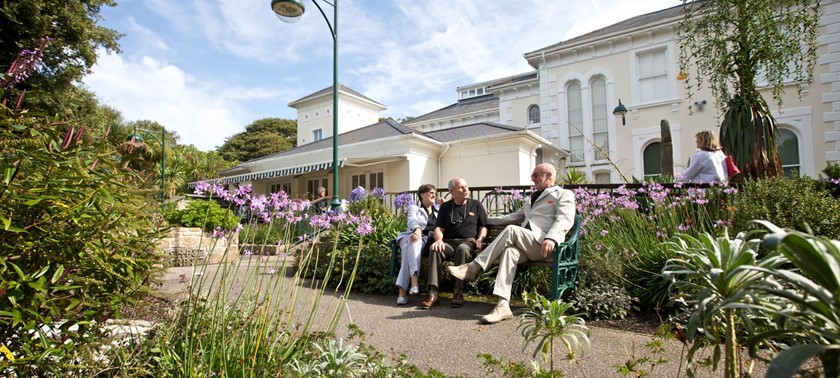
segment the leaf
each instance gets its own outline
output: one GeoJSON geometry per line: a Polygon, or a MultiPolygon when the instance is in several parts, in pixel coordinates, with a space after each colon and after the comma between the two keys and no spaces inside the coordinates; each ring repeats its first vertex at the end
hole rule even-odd
{"type": "Polygon", "coordinates": [[[65,270],[64,265],[59,265],[56,269],[50,281],[52,285],[58,282],[65,270]]]}
{"type": "Polygon", "coordinates": [[[770,378],[781,377],[793,377],[801,365],[812,356],[829,347],[823,345],[805,344],[807,345],[796,345],[782,352],[773,359],[768,369],[766,376],[770,378]]]}

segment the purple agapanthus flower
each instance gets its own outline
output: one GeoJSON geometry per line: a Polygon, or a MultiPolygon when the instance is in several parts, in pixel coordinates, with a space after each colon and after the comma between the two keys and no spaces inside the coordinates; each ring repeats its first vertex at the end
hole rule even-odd
{"type": "Polygon", "coordinates": [[[364,187],[359,186],[351,191],[350,196],[350,201],[353,202],[359,202],[363,200],[367,197],[367,192],[364,187]]]}
{"type": "Polygon", "coordinates": [[[383,201],[384,201],[386,197],[386,193],[384,189],[380,187],[375,187],[372,189],[371,196],[374,197],[378,198],[383,201]]]}
{"type": "Polygon", "coordinates": [[[397,210],[406,210],[413,201],[413,196],[409,193],[402,193],[395,197],[394,205],[397,210]]]}

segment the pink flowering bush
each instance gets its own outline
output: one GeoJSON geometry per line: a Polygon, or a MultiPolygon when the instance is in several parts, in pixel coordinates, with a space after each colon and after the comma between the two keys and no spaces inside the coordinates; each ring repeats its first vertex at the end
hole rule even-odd
{"type": "Polygon", "coordinates": [[[642,309],[654,309],[662,307],[667,299],[667,282],[658,274],[666,261],[675,256],[664,243],[674,235],[683,233],[695,235],[700,232],[719,233],[731,223],[732,214],[728,204],[729,196],[737,192],[734,188],[717,186],[702,190],[691,187],[679,187],[669,188],[657,183],[643,183],[643,187],[632,189],[622,186],[614,194],[583,188],[575,190],[577,210],[583,216],[581,234],[584,241],[581,245],[581,269],[588,272],[584,277],[601,282],[581,282],[579,290],[587,290],[587,286],[616,285],[626,288],[631,296],[637,298],[642,309]]]}

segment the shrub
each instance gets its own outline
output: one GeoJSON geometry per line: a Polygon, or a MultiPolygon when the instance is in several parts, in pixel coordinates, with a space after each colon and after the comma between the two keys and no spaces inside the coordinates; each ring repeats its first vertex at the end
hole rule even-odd
{"type": "Polygon", "coordinates": [[[820,174],[820,186],[821,188],[829,190],[835,199],[840,199],[840,163],[831,163],[829,162],[822,172],[827,177],[823,178],[820,174]]]}
{"type": "Polygon", "coordinates": [[[347,215],[351,217],[361,214],[371,217],[373,231],[362,238],[353,228],[345,227],[334,228],[318,239],[329,242],[319,244],[313,252],[318,254],[314,277],[320,279],[329,276],[329,285],[333,286],[346,281],[347,265],[355,260],[357,252],[361,249],[355,283],[356,287],[364,293],[392,293],[394,289],[394,277],[389,276],[389,267],[391,252],[387,243],[407,227],[405,217],[394,214],[383,201],[375,187],[373,195],[369,195],[361,188],[356,188],[351,196],[354,200],[348,207],[347,215]]]}
{"type": "Polygon", "coordinates": [[[0,105],[0,162],[4,175],[0,193],[0,308],[0,342],[15,358],[14,362],[2,359],[0,366],[9,376],[63,376],[62,369],[75,362],[99,334],[97,324],[119,315],[119,304],[132,300],[142,289],[142,283],[153,273],[152,264],[156,257],[154,243],[160,234],[155,216],[142,210],[158,207],[141,194],[148,183],[132,171],[124,168],[127,160],[102,139],[90,145],[82,141],[83,130],[65,123],[32,116],[24,111],[7,107],[4,100],[0,105]]]}
{"type": "Polygon", "coordinates": [[[239,219],[231,210],[223,208],[215,201],[207,200],[190,200],[186,209],[182,211],[166,212],[167,222],[185,227],[197,227],[209,232],[213,231],[218,227],[224,230],[233,230],[239,223],[239,219]]]}
{"type": "Polygon", "coordinates": [[[617,285],[612,285],[600,280],[590,280],[590,274],[586,271],[582,271],[579,285],[575,292],[575,296],[569,301],[576,310],[578,312],[585,315],[588,320],[601,320],[624,319],[634,310],[639,310],[633,303],[637,300],[629,295],[624,287],[617,285]]]}
{"type": "Polygon", "coordinates": [[[832,197],[828,191],[820,188],[817,181],[807,177],[803,178],[772,177],[744,183],[740,193],[734,199],[735,214],[733,220],[733,230],[745,230],[749,228],[748,222],[755,219],[761,219],[766,220],[782,228],[787,228],[804,231],[804,224],[808,225],[815,235],[833,238],[840,238],[840,201],[832,197]]]}
{"type": "Polygon", "coordinates": [[[728,199],[735,189],[717,186],[702,191],[695,188],[667,188],[655,183],[644,183],[642,187],[635,190],[620,187],[615,194],[599,193],[585,189],[576,189],[577,210],[582,216],[581,270],[591,273],[590,277],[602,282],[597,287],[624,286],[632,297],[638,298],[640,307],[644,310],[659,309],[666,303],[668,296],[668,282],[659,273],[667,260],[674,257],[674,252],[660,244],[671,236],[680,233],[695,234],[703,232],[719,233],[729,221],[728,199]]]}

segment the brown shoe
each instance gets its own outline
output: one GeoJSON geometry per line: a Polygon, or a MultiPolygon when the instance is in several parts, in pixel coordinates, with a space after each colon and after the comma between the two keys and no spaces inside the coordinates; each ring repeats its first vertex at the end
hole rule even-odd
{"type": "Polygon", "coordinates": [[[440,301],[438,297],[433,295],[431,295],[420,305],[425,309],[430,309],[438,305],[440,301]]]}
{"type": "Polygon", "coordinates": [[[451,307],[455,308],[459,308],[460,307],[464,304],[464,301],[462,293],[454,293],[452,298],[451,301],[451,307]]]}

